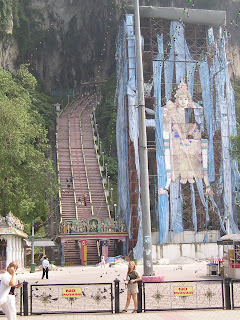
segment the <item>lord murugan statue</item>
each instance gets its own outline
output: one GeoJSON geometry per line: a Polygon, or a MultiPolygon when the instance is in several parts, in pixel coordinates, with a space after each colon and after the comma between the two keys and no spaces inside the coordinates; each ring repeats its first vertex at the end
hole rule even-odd
{"type": "Polygon", "coordinates": [[[193,183],[198,179],[203,179],[206,186],[206,193],[212,193],[208,178],[208,143],[207,139],[202,139],[200,124],[196,121],[194,109],[203,108],[192,101],[191,95],[183,78],[181,81],[176,92],[175,99],[175,103],[169,100],[163,110],[163,131],[165,163],[167,175],[167,181],[165,187],[158,190],[159,194],[167,193],[170,185],[171,181],[176,181],[179,177],[182,184],[193,183]]]}

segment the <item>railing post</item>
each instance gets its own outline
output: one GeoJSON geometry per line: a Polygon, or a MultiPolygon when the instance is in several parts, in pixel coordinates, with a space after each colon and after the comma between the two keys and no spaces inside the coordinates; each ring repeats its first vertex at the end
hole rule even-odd
{"type": "Polygon", "coordinates": [[[225,297],[225,303],[226,309],[231,309],[231,304],[230,289],[230,285],[231,279],[230,277],[226,277],[224,280],[225,297]]]}
{"type": "Polygon", "coordinates": [[[137,312],[140,313],[142,312],[142,290],[143,286],[142,281],[138,281],[138,292],[139,290],[137,297],[138,301],[138,305],[137,312]]]}
{"type": "Polygon", "coordinates": [[[120,303],[119,298],[119,285],[120,281],[119,279],[115,279],[114,281],[114,285],[115,299],[115,313],[119,313],[119,307],[120,303]]]}
{"type": "Polygon", "coordinates": [[[23,312],[24,316],[28,316],[28,282],[24,281],[23,284],[23,312]]]}

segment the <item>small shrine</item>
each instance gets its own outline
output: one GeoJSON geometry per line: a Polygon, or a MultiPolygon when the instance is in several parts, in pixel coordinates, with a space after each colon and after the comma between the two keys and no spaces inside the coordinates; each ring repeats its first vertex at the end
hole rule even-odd
{"type": "Polygon", "coordinates": [[[24,231],[24,226],[22,222],[18,218],[13,215],[11,211],[4,217],[0,216],[0,270],[4,271],[7,265],[12,261],[17,261],[19,266],[20,267],[24,267],[24,239],[28,239],[28,235],[24,231]]]}

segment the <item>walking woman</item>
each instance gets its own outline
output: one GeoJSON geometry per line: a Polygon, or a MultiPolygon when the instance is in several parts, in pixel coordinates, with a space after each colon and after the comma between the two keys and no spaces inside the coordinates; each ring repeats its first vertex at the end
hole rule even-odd
{"type": "Polygon", "coordinates": [[[125,308],[122,312],[127,312],[127,310],[129,306],[131,298],[131,296],[134,302],[134,308],[133,313],[136,312],[137,312],[137,303],[138,305],[137,298],[138,288],[138,284],[137,282],[141,280],[141,278],[138,272],[137,270],[136,272],[136,266],[134,262],[135,261],[130,261],[129,263],[127,275],[128,284],[127,287],[127,299],[126,303],[125,308]]]}

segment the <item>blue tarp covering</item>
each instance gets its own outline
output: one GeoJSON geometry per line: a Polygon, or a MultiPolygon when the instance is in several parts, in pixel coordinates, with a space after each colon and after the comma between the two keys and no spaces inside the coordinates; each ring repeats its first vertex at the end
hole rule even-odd
{"type": "MultiPolygon", "coordinates": [[[[229,137],[236,134],[236,120],[234,94],[229,77],[228,71],[225,47],[225,37],[219,28],[218,41],[215,40],[213,29],[208,30],[208,52],[211,52],[211,59],[207,59],[203,53],[201,61],[195,61],[191,56],[185,37],[183,23],[172,20],[169,32],[169,39],[164,39],[162,34],[157,36],[158,52],[157,56],[153,61],[153,96],[155,100],[155,122],[152,118],[147,124],[155,128],[157,174],[157,188],[164,188],[167,181],[167,173],[165,165],[165,160],[163,134],[163,111],[162,98],[166,101],[173,99],[173,83],[179,84],[182,77],[187,83],[189,92],[193,95],[194,82],[197,75],[200,79],[203,109],[196,102],[194,112],[196,121],[200,126],[202,132],[207,130],[208,138],[208,178],[210,183],[215,182],[214,196],[210,194],[206,197],[204,193],[203,179],[196,179],[196,188],[190,182],[189,197],[191,199],[193,227],[196,234],[198,228],[197,223],[197,210],[195,202],[195,192],[198,192],[206,214],[206,227],[210,219],[208,209],[208,197],[217,212],[222,230],[238,232],[236,221],[236,196],[239,192],[239,179],[238,164],[236,159],[232,159],[230,153],[231,145],[229,137]],[[221,162],[217,174],[215,170],[214,134],[221,129],[221,162]],[[169,57],[164,61],[164,52],[167,41],[170,45],[169,57]],[[163,76],[165,81],[165,95],[163,98],[161,89],[163,76]],[[220,200],[221,196],[224,200],[224,213],[219,208],[220,200]],[[198,68],[198,72],[196,76],[196,68],[198,68]]],[[[138,144],[138,123],[135,44],[133,15],[126,15],[126,20],[120,28],[117,43],[117,54],[116,52],[118,79],[117,98],[118,108],[117,131],[117,142],[119,166],[118,199],[118,214],[122,213],[130,238],[131,234],[130,226],[131,220],[129,203],[128,151],[128,139],[130,139],[134,147],[136,169],[138,177],[138,183],[136,191],[138,195],[138,216],[139,220],[138,241],[134,250],[134,257],[139,259],[142,255],[142,212],[140,200],[140,178],[138,144]]],[[[172,232],[178,233],[183,231],[182,211],[183,207],[181,187],[181,182],[177,179],[171,182],[169,194],[158,194],[158,203],[154,202],[154,206],[158,211],[158,219],[153,219],[159,221],[159,243],[167,243],[172,237],[172,232]],[[169,229],[171,233],[169,239],[169,229]]],[[[186,116],[189,121],[191,109],[186,116]]],[[[204,241],[208,241],[206,236],[204,241]]]]}

